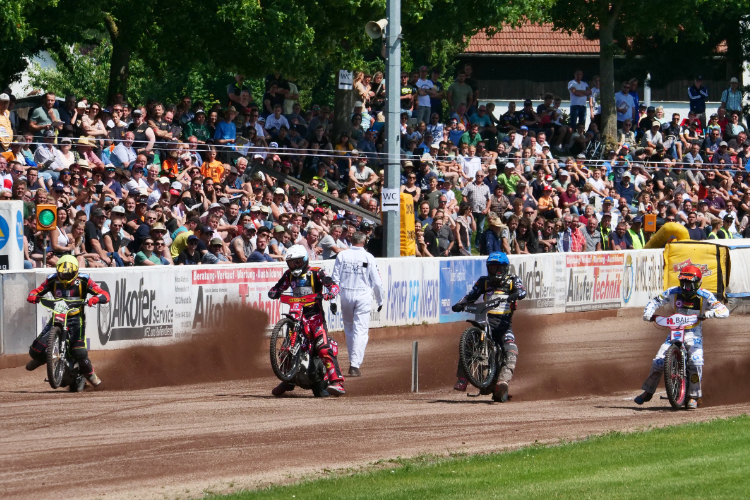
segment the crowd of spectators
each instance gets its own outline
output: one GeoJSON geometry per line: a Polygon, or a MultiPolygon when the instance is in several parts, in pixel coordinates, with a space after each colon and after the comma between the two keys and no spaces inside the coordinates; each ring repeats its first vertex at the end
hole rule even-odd
{"type": "MultiPolygon", "coordinates": [[[[358,100],[347,114],[352,125],[334,136],[332,108],[313,104],[303,111],[295,82],[276,73],[267,76],[264,96],[252,96],[240,74],[228,87],[225,102],[193,102],[189,95],[174,105],[151,100],[142,105],[129,104],[119,94],[106,106],[72,94],[60,99],[49,92],[24,120],[13,110],[14,97],[0,93],[0,199],[25,201],[26,267],[51,266],[64,254],[76,255],[82,267],[218,264],[284,260],[286,249],[297,242],[307,248],[311,260],[329,259],[348,247],[354,230],[366,232],[370,252],[382,256],[382,228],[352,213],[351,203],[377,216],[380,211],[380,187],[387,158],[383,155],[385,90],[382,72],[370,75],[359,72],[353,78],[358,100]],[[256,164],[301,180],[341,200],[330,204],[312,194],[305,195],[273,176],[249,172],[256,164]],[[47,203],[58,205],[58,228],[47,235],[35,230],[35,205],[47,203]]],[[[527,99],[518,111],[514,102],[501,114],[492,103],[483,104],[469,64],[444,88],[440,72],[425,68],[401,74],[401,191],[414,197],[417,256],[484,255],[498,250],[516,254],[641,248],[652,234],[643,232],[643,216],[654,214],[657,226],[673,221],[685,224],[694,239],[732,237],[749,232],[750,191],[744,177],[750,143],[735,102],[736,83],[722,96],[722,105],[704,121],[705,109],[693,108],[692,95],[707,96],[698,79],[690,90],[691,112],[686,119],[638,103],[636,81],[624,82],[618,97],[618,146],[596,159],[599,131],[598,78],[589,87],[578,70],[569,84],[571,108],[563,111],[560,97],[548,93],[536,108],[527,99]]]]}

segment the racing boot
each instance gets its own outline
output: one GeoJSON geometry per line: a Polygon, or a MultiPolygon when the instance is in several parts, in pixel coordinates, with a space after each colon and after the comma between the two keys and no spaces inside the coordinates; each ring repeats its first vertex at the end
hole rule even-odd
{"type": "Polygon", "coordinates": [[[290,384],[286,382],[282,382],[272,390],[272,395],[278,397],[282,395],[286,392],[293,391],[295,387],[293,384],[290,384]]]}
{"type": "Polygon", "coordinates": [[[38,361],[38,360],[32,358],[26,365],[26,370],[29,371],[33,371],[39,367],[44,365],[46,363],[42,361],[38,361]]]}
{"type": "Polygon", "coordinates": [[[687,403],[686,408],[689,410],[694,410],[698,408],[698,403],[697,399],[691,398],[690,398],[687,403]]]}
{"type": "Polygon", "coordinates": [[[508,393],[509,388],[508,383],[504,381],[499,381],[495,386],[492,397],[493,401],[502,403],[507,402],[509,398],[508,393]]]}
{"type": "Polygon", "coordinates": [[[326,389],[329,394],[335,396],[340,396],[345,394],[345,390],[342,383],[341,382],[337,382],[330,385],[328,385],[327,389],[326,389]]]}
{"type": "Polygon", "coordinates": [[[454,390],[462,392],[466,392],[468,384],[468,380],[464,378],[459,377],[457,381],[454,386],[454,390]]]}
{"type": "Polygon", "coordinates": [[[351,377],[360,377],[361,375],[359,368],[350,366],[349,370],[348,371],[348,376],[351,377]]]}
{"type": "Polygon", "coordinates": [[[102,383],[101,379],[94,373],[91,374],[86,376],[86,378],[92,387],[96,388],[102,383]]]}
{"type": "Polygon", "coordinates": [[[646,402],[650,401],[653,397],[653,393],[643,392],[641,395],[637,396],[634,400],[635,404],[642,405],[646,402]]]}

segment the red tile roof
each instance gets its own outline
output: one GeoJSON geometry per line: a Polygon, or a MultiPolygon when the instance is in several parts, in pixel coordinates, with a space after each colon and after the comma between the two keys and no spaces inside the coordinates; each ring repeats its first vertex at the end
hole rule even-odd
{"type": "Polygon", "coordinates": [[[473,36],[470,41],[465,53],[518,54],[582,54],[599,55],[599,41],[586,39],[583,35],[576,33],[569,34],[559,31],[553,31],[552,24],[535,25],[526,24],[516,29],[506,27],[489,39],[484,31],[473,36]]]}

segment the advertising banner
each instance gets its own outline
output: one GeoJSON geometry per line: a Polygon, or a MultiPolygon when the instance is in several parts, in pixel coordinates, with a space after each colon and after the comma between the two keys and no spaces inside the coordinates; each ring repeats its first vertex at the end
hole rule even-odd
{"type": "Polygon", "coordinates": [[[641,307],[649,300],[663,291],[663,251],[658,249],[635,252],[625,252],[622,299],[624,307],[632,306],[641,307]]]}
{"type": "Polygon", "coordinates": [[[625,258],[622,252],[609,252],[607,253],[565,253],[565,263],[567,279],[567,291],[565,299],[565,312],[577,312],[620,308],[622,303],[622,290],[625,258]]]}

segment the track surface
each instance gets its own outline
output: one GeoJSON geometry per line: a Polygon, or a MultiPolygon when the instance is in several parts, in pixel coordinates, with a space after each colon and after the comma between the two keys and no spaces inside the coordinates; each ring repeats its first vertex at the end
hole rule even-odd
{"type": "MultiPolygon", "coordinates": [[[[485,452],[539,442],[555,442],[613,430],[630,430],[750,412],[749,360],[750,346],[746,318],[737,315],[721,323],[715,321],[706,328],[705,406],[694,412],[671,412],[667,401],[657,399],[641,408],[631,403],[650,367],[650,360],[665,336],[656,327],[631,317],[563,322],[563,318],[517,318],[514,325],[521,354],[508,405],[491,404],[488,397],[470,398],[451,389],[461,324],[433,326],[420,337],[420,394],[409,394],[410,355],[412,335],[370,342],[363,368],[364,378],[347,380],[347,397],[318,400],[299,390],[280,400],[269,395],[275,381],[267,368],[256,370],[249,379],[143,389],[90,391],[77,395],[48,389],[41,369],[29,374],[22,368],[0,370],[0,482],[3,498],[49,498],[55,496],[82,498],[195,498],[209,492],[224,492],[324,474],[325,470],[355,468],[383,459],[428,453],[485,452]]],[[[342,334],[341,366],[348,367],[342,334]]],[[[101,372],[110,362],[94,360],[101,372]]],[[[265,349],[257,362],[267,364],[265,349]]]]}

